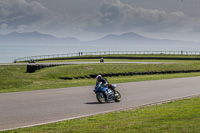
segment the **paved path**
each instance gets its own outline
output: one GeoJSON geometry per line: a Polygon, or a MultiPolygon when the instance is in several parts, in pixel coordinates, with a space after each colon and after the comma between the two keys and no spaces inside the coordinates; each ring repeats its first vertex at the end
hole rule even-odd
{"type": "Polygon", "coordinates": [[[78,87],[58,89],[45,90],[35,91],[22,92],[10,93],[4,93],[0,94],[0,130],[10,129],[29,126],[41,124],[54,122],[62,120],[66,120],[82,116],[85,116],[107,112],[144,105],[186,97],[200,94],[200,77],[192,77],[190,78],[183,78],[162,80],[146,81],[141,82],[121,83],[117,84],[117,90],[119,90],[122,96],[122,100],[119,104],[114,102],[103,104],[99,104],[96,99],[95,95],[93,91],[93,86],[78,87]]]}
{"type": "MultiPolygon", "coordinates": [[[[29,63],[35,65],[34,64],[38,65],[36,64],[41,65],[56,64],[96,64],[101,62],[47,62],[49,63],[29,63]]],[[[106,63],[122,63],[137,64],[173,64],[175,63],[165,62],[103,62],[106,63]]],[[[30,64],[28,63],[0,63],[0,65],[25,65],[30,64]]]]}

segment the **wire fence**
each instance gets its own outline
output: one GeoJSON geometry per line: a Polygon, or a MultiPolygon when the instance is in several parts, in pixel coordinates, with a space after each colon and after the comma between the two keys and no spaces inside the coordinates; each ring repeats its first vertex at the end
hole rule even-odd
{"type": "Polygon", "coordinates": [[[200,55],[200,51],[100,51],[96,52],[80,52],[76,53],[60,54],[44,55],[33,56],[18,58],[14,60],[14,62],[23,61],[27,61],[31,59],[34,60],[39,60],[55,58],[59,58],[72,57],[76,57],[90,55],[130,55],[128,54],[133,55],[140,55],[138,54],[145,55],[150,54],[155,55],[159,55],[163,54],[170,55],[200,55]]]}

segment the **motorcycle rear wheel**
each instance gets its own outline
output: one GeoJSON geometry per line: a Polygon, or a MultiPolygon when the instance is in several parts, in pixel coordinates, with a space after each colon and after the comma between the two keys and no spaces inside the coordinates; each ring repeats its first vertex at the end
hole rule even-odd
{"type": "Polygon", "coordinates": [[[115,91],[115,100],[114,98],[115,102],[120,102],[121,100],[121,94],[117,91],[115,91]]]}
{"type": "Polygon", "coordinates": [[[106,99],[105,101],[105,96],[100,94],[97,94],[96,97],[99,103],[105,103],[106,99]]]}

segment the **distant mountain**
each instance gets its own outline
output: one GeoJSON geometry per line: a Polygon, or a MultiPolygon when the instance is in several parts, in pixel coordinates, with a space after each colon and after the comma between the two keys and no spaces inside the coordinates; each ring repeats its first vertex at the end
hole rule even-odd
{"type": "Polygon", "coordinates": [[[28,32],[22,33],[12,32],[12,33],[5,35],[0,35],[0,44],[58,44],[62,43],[63,44],[78,43],[79,41],[78,39],[71,37],[61,38],[57,38],[51,35],[46,34],[42,34],[38,32],[28,32]]]}
{"type": "Polygon", "coordinates": [[[129,32],[131,33],[126,33],[119,35],[111,34],[104,37],[98,40],[101,41],[129,41],[144,40],[151,40],[149,38],[142,36],[133,32],[129,32]]]}
{"type": "Polygon", "coordinates": [[[22,33],[12,32],[12,33],[5,35],[0,34],[0,44],[46,44],[92,44],[97,45],[95,44],[106,45],[122,45],[126,44],[131,45],[152,45],[150,44],[157,45],[181,45],[196,44],[200,45],[200,43],[193,42],[189,41],[169,40],[165,39],[156,39],[150,38],[134,33],[135,32],[126,33],[119,35],[114,34],[110,34],[99,39],[90,41],[80,41],[77,39],[73,37],[59,38],[55,38],[57,37],[47,34],[42,34],[38,32],[28,32],[22,33]]]}
{"type": "Polygon", "coordinates": [[[130,33],[125,33],[120,35],[110,34],[101,38],[97,40],[90,41],[84,42],[87,43],[94,44],[111,45],[121,45],[125,44],[134,45],[152,45],[150,44],[156,45],[154,44],[161,45],[172,45],[177,44],[175,45],[192,44],[200,44],[200,43],[198,43],[190,41],[183,41],[175,40],[159,39],[149,38],[135,33],[133,32],[128,32],[130,33]]]}
{"type": "Polygon", "coordinates": [[[86,42],[85,43],[97,44],[108,45],[113,45],[117,44],[115,45],[132,44],[130,45],[139,44],[145,44],[155,41],[157,41],[157,39],[153,39],[142,36],[133,32],[129,32],[131,33],[126,33],[119,35],[114,34],[110,34],[101,38],[100,39],[86,42]]]}

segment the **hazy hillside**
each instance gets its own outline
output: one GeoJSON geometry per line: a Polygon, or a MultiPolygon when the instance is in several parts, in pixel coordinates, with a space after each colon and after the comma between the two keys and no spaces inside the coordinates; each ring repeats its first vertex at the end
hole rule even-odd
{"type": "Polygon", "coordinates": [[[97,45],[95,44],[102,45],[188,45],[193,44],[200,45],[200,43],[199,43],[188,41],[169,40],[165,39],[158,39],[148,38],[141,35],[137,34],[133,32],[122,34],[120,35],[110,34],[101,38],[96,40],[86,41],[80,41],[74,37],[58,38],[48,34],[42,34],[38,32],[32,32],[20,33],[15,32],[5,35],[0,35],[0,44],[46,44],[92,44],[97,45]]]}
{"type": "Polygon", "coordinates": [[[158,39],[148,38],[141,35],[137,34],[133,32],[131,32],[129,33],[122,34],[120,35],[110,34],[106,36],[97,40],[89,41],[89,43],[95,44],[114,45],[114,44],[119,45],[127,44],[132,45],[156,45],[154,44],[161,45],[179,45],[200,44],[200,43],[193,42],[189,41],[170,40],[164,39],[158,39]]]}
{"type": "Polygon", "coordinates": [[[61,38],[57,38],[51,35],[46,34],[42,34],[38,32],[32,32],[20,33],[15,32],[5,35],[0,35],[0,44],[28,44],[26,45],[31,44],[55,44],[60,43],[67,44],[74,43],[78,43],[79,41],[78,39],[71,37],[61,38]]]}

